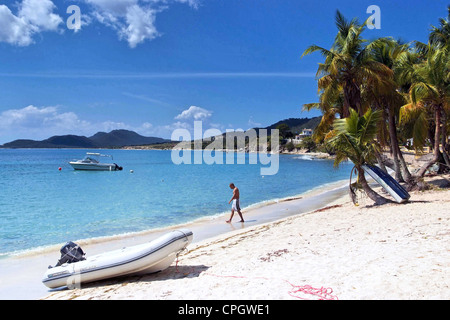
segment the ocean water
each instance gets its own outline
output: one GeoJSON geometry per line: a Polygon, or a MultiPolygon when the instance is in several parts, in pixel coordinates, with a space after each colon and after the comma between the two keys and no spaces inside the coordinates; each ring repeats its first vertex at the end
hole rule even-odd
{"type": "Polygon", "coordinates": [[[348,178],[352,165],[345,163],[337,169],[333,168],[333,160],[315,160],[297,155],[279,155],[279,172],[275,175],[261,176],[260,170],[263,165],[249,163],[247,154],[245,164],[190,164],[173,164],[170,151],[142,150],[92,150],[70,149],[0,149],[0,258],[23,252],[76,240],[125,234],[186,223],[198,219],[218,216],[231,211],[228,202],[232,195],[229,183],[233,182],[241,191],[241,208],[257,206],[269,201],[295,196],[324,185],[348,178]],[[68,161],[83,158],[86,152],[98,152],[112,155],[116,163],[123,167],[122,171],[89,172],[73,170],[68,161]]]}

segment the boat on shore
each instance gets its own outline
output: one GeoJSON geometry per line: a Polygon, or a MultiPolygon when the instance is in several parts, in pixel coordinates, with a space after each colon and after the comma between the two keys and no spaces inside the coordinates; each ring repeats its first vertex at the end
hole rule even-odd
{"type": "Polygon", "coordinates": [[[363,169],[394,198],[397,203],[402,203],[407,201],[410,199],[410,195],[404,187],[402,186],[393,178],[387,173],[383,171],[379,168],[377,166],[363,165],[363,169]]]}
{"type": "Polygon", "coordinates": [[[158,272],[164,270],[170,266],[180,252],[184,250],[191,242],[193,238],[193,232],[187,229],[179,229],[165,234],[158,238],[150,242],[103,253],[88,258],[84,258],[84,252],[76,244],[69,242],[72,245],[67,250],[65,245],[61,250],[62,255],[56,266],[50,267],[45,273],[42,281],[45,286],[53,289],[61,287],[66,287],[73,288],[85,283],[126,275],[138,275],[158,272]]]}
{"type": "Polygon", "coordinates": [[[100,157],[110,157],[112,161],[113,157],[110,155],[106,155],[99,153],[95,153],[87,152],[85,158],[81,159],[82,160],[70,161],[69,163],[75,170],[79,170],[102,171],[113,171],[122,170],[123,168],[115,163],[108,163],[100,162],[100,157]]]}

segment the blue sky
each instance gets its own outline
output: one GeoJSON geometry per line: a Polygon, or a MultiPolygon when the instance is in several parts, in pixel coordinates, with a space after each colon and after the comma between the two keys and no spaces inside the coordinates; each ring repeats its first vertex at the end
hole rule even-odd
{"type": "Polygon", "coordinates": [[[412,0],[408,1],[374,0],[307,1],[303,0],[17,0],[0,2],[0,144],[16,139],[44,139],[53,135],[74,134],[90,136],[97,132],[123,128],[136,131],[142,135],[169,138],[175,128],[191,128],[194,120],[203,120],[204,130],[209,128],[228,129],[246,129],[257,126],[266,126],[285,118],[318,116],[318,112],[300,112],[303,104],[317,101],[317,84],[314,76],[322,56],[316,54],[300,59],[302,53],[311,43],[330,48],[336,33],[334,18],[337,8],[348,18],[358,17],[362,21],[371,16],[366,12],[369,5],[377,5],[381,11],[381,29],[366,30],[363,36],[368,39],[384,36],[391,36],[408,41],[415,40],[426,41],[430,25],[438,25],[438,18],[446,17],[448,1],[412,0]],[[81,29],[75,31],[68,28],[66,23],[71,14],[66,11],[71,4],[80,7],[82,20],[81,29]]]}

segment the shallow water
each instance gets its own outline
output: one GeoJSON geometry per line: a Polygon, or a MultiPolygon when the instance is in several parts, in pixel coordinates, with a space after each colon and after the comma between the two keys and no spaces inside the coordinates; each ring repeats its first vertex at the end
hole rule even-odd
{"type": "Polygon", "coordinates": [[[337,171],[330,160],[312,160],[296,155],[280,155],[280,165],[278,174],[273,176],[260,176],[260,165],[219,165],[175,165],[171,162],[170,151],[130,150],[107,150],[124,170],[115,172],[88,172],[74,171],[66,162],[84,155],[86,150],[63,150],[0,150],[0,178],[2,182],[2,191],[0,195],[0,253],[0,299],[36,299],[44,296],[50,292],[40,281],[48,265],[54,265],[59,257],[59,248],[67,241],[77,241],[83,248],[88,256],[106,251],[150,241],[172,228],[187,227],[194,232],[194,243],[234,230],[244,228],[322,207],[346,193],[342,180],[347,180],[351,165],[346,163],[337,171]],[[231,224],[225,223],[230,213],[228,202],[233,192],[227,185],[232,181],[241,189],[241,204],[246,222],[239,224],[237,215],[231,224]],[[305,198],[304,193],[314,194],[314,190],[328,190],[305,198]]]}
{"type": "Polygon", "coordinates": [[[280,155],[279,172],[274,176],[260,176],[261,165],[250,165],[247,158],[245,164],[224,165],[214,164],[175,165],[171,161],[171,151],[139,150],[98,150],[113,155],[114,161],[123,167],[123,171],[99,172],[76,171],[71,168],[67,161],[83,157],[87,150],[71,149],[2,149],[0,153],[0,179],[1,183],[0,202],[0,255],[5,256],[10,254],[63,243],[67,241],[117,235],[127,233],[160,228],[189,222],[197,219],[216,216],[229,211],[228,201],[231,197],[231,190],[228,186],[231,181],[241,190],[241,208],[253,206],[283,198],[297,195],[325,184],[347,178],[351,166],[346,164],[337,170],[333,168],[332,161],[326,160],[311,161],[295,155],[280,155]]]}

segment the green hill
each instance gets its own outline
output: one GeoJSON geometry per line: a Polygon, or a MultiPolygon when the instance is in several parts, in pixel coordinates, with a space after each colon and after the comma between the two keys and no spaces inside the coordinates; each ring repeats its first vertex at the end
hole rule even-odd
{"type": "Polygon", "coordinates": [[[21,139],[6,143],[0,147],[7,148],[114,148],[147,144],[155,144],[167,142],[170,140],[154,137],[148,137],[142,136],[133,131],[125,130],[114,130],[108,133],[100,132],[90,137],[71,135],[54,136],[41,141],[21,139]]]}

